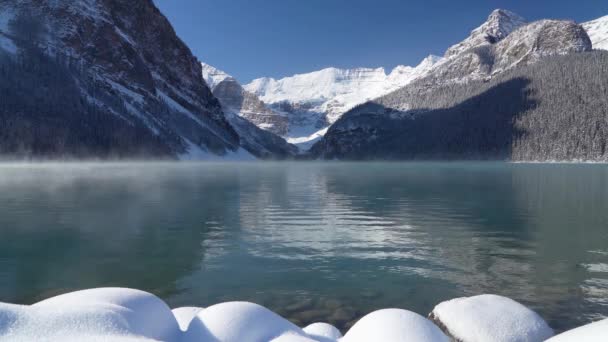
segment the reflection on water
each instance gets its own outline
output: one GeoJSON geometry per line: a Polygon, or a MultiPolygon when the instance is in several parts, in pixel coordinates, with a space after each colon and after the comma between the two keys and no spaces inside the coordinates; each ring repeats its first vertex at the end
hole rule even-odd
{"type": "Polygon", "coordinates": [[[608,315],[608,167],[601,165],[534,165],[485,163],[255,163],[249,164],[124,164],[0,165],[0,301],[27,303],[75,289],[102,286],[127,286],[148,290],[162,297],[173,306],[190,305],[205,306],[226,300],[248,300],[263,304],[301,325],[323,319],[345,328],[366,312],[385,307],[403,307],[426,315],[441,300],[483,293],[507,295],[536,309],[559,331],[608,315]]]}

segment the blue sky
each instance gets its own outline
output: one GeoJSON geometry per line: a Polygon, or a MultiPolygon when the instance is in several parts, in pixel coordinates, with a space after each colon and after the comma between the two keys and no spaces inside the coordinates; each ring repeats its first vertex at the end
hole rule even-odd
{"type": "Polygon", "coordinates": [[[304,73],[331,66],[344,68],[359,67],[384,67],[388,70],[399,64],[415,65],[428,54],[442,55],[447,47],[465,38],[471,30],[483,22],[494,8],[510,9],[530,20],[549,18],[573,19],[580,22],[608,15],[608,0],[345,0],[154,0],[156,4],[169,19],[180,37],[187,43],[198,58],[231,74],[244,83],[256,78],[266,76],[278,78],[298,73],[304,73]]]}

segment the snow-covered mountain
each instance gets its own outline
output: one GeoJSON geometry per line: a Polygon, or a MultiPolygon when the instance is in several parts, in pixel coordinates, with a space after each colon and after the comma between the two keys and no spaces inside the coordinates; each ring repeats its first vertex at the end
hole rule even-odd
{"type": "Polygon", "coordinates": [[[0,0],[0,87],[10,100],[0,102],[0,153],[18,158],[90,158],[151,158],[213,159],[222,158],[284,157],[290,147],[242,119],[229,122],[219,102],[213,95],[203,78],[201,65],[188,48],[177,36],[171,25],[151,0],[0,0]]]}
{"type": "Polygon", "coordinates": [[[489,43],[492,44],[501,40],[508,36],[509,34],[527,23],[524,18],[510,11],[498,9],[492,12],[486,21],[480,26],[472,31],[469,37],[448,49],[445,54],[447,58],[455,56],[473,48],[489,43]]]}
{"type": "Polygon", "coordinates": [[[594,132],[605,129],[605,100],[572,100],[581,98],[602,99],[602,95],[590,94],[590,89],[604,89],[603,64],[607,56],[600,54],[582,54],[592,50],[592,43],[584,28],[571,21],[542,20],[526,24],[524,19],[510,11],[496,10],[462,42],[448,49],[444,57],[425,75],[396,91],[361,105],[346,113],[330,127],[322,139],[313,146],[311,153],[318,158],[359,159],[462,158],[543,160],[547,158],[562,159],[577,158],[595,160],[605,160],[602,148],[604,133],[594,133],[590,142],[586,142],[588,129],[572,124],[573,117],[578,118],[577,107],[594,132]],[[577,68],[585,72],[587,80],[578,79],[577,68]],[[564,68],[570,70],[567,74],[560,71],[564,68]],[[576,146],[571,148],[562,148],[567,145],[576,146]]]}
{"type": "Polygon", "coordinates": [[[280,135],[284,135],[287,131],[288,122],[286,117],[268,108],[256,95],[246,91],[235,78],[209,64],[201,63],[203,77],[220,103],[227,118],[241,138],[241,145],[250,150],[256,151],[257,157],[274,158],[287,158],[295,155],[298,151],[297,147],[286,142],[280,135]]]}
{"type": "Polygon", "coordinates": [[[389,93],[404,86],[426,74],[441,58],[434,56],[429,56],[416,67],[398,66],[388,73],[382,68],[371,69],[367,68],[345,69],[329,68],[305,74],[296,75],[278,80],[270,78],[263,78],[257,79],[244,86],[246,90],[256,95],[276,112],[281,113],[289,119],[289,129],[285,136],[289,142],[305,147],[310,145],[324,134],[327,127],[339,119],[342,114],[359,104],[389,93]]]}
{"type": "Polygon", "coordinates": [[[286,136],[288,128],[288,120],[286,116],[271,109],[254,94],[245,90],[239,82],[233,77],[225,72],[205,63],[202,63],[203,77],[211,89],[213,93],[221,103],[225,112],[242,117],[250,121],[260,128],[281,136],[286,136]]]}
{"type": "Polygon", "coordinates": [[[584,23],[582,25],[587,32],[593,44],[593,49],[599,49],[608,50],[608,16],[604,16],[595,20],[584,23]]]}

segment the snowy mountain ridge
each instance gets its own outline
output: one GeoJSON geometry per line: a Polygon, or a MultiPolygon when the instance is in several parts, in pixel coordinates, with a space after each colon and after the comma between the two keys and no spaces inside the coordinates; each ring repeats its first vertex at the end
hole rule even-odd
{"type": "Polygon", "coordinates": [[[257,79],[244,86],[247,91],[256,95],[271,108],[275,111],[283,114],[289,118],[289,130],[285,137],[290,142],[306,148],[323,135],[327,128],[349,110],[362,103],[387,94],[408,84],[414,80],[426,75],[441,58],[436,56],[428,56],[416,67],[399,65],[388,74],[384,68],[357,68],[349,69],[329,68],[309,73],[296,75],[277,80],[272,78],[263,78],[257,79]]]}
{"type": "Polygon", "coordinates": [[[445,57],[453,57],[474,47],[489,43],[489,44],[493,44],[507,37],[512,32],[528,23],[524,18],[510,11],[501,9],[496,9],[491,13],[486,22],[472,31],[469,37],[461,42],[450,47],[446,52],[445,57]]]}
{"type": "Polygon", "coordinates": [[[213,89],[215,87],[223,81],[229,78],[232,78],[232,76],[223,71],[201,61],[202,70],[202,74],[204,79],[209,87],[209,88],[213,89]]]}
{"type": "MultiPolygon", "coordinates": [[[[589,91],[580,89],[603,89],[602,66],[606,56],[592,52],[592,41],[583,27],[570,20],[541,20],[526,24],[521,17],[504,16],[504,11],[493,11],[486,23],[473,31],[468,38],[448,50],[445,57],[424,77],[392,93],[363,104],[343,115],[310,150],[313,157],[329,159],[458,159],[567,160],[579,158],[594,160],[605,160],[603,149],[583,151],[561,148],[571,142],[575,145],[596,146],[602,144],[602,133],[596,133],[599,142],[583,144],[572,138],[586,135],[580,132],[563,135],[563,127],[571,127],[574,132],[585,125],[554,124],[560,111],[574,113],[585,109],[586,120],[593,121],[597,119],[597,107],[583,105],[571,99],[588,95],[589,91]],[[527,134],[514,133],[513,118],[527,118],[534,115],[534,123],[524,122],[515,126],[527,134]],[[571,94],[563,84],[579,83],[580,95],[571,94]],[[555,137],[567,137],[560,142],[555,137]],[[582,76],[582,69],[588,73],[582,76]]],[[[601,130],[604,121],[599,115],[600,120],[590,125],[601,130]]],[[[558,118],[567,122],[568,114],[558,118]]],[[[594,99],[602,96],[589,96],[594,99]]]]}
{"type": "Polygon", "coordinates": [[[608,50],[608,15],[582,24],[589,36],[593,44],[593,48],[596,49],[608,50]]]}
{"type": "MultiPolygon", "coordinates": [[[[257,79],[242,87],[249,93],[257,96],[267,109],[289,120],[285,131],[277,132],[289,142],[306,149],[322,137],[330,126],[351,109],[368,101],[382,97],[408,85],[413,81],[432,76],[435,85],[450,83],[464,83],[471,80],[488,78],[518,65],[532,63],[545,55],[554,54],[550,46],[536,49],[534,39],[539,36],[580,35],[573,27],[567,27],[554,21],[540,21],[529,24],[524,18],[508,10],[498,9],[492,12],[484,23],[472,30],[467,38],[447,49],[444,57],[429,56],[416,67],[399,65],[389,72],[383,68],[363,68],[343,69],[331,67],[308,73],[298,74],[280,79],[266,77],[257,79]],[[494,53],[498,58],[491,64],[489,59],[494,53]],[[520,33],[512,35],[516,30],[520,33]]],[[[608,16],[584,24],[596,48],[608,48],[608,16]]],[[[203,65],[204,77],[212,89],[231,76],[213,67],[203,65]]],[[[256,123],[255,113],[249,112],[246,117],[263,129],[275,129],[275,125],[269,122],[270,116],[266,115],[256,123]]],[[[569,48],[560,47],[561,51],[583,51],[586,45],[582,40],[565,38],[580,45],[569,48]]]]}

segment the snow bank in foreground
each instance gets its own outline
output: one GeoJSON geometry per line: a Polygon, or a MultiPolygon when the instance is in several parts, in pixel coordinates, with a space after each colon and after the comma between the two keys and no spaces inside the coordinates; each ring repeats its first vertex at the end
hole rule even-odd
{"type": "MultiPolygon", "coordinates": [[[[450,339],[429,320],[415,313],[398,309],[389,309],[377,311],[366,316],[354,325],[344,336],[334,327],[325,323],[316,323],[302,329],[264,307],[252,303],[236,302],[218,304],[205,309],[193,307],[178,308],[172,311],[163,301],[151,294],[137,290],[113,288],[80,291],[59,296],[29,306],[25,306],[0,303],[0,341],[156,341],[179,342],[355,342],[363,341],[403,342],[446,342],[450,339]]],[[[553,333],[538,315],[521,305],[506,298],[488,295],[450,301],[438,305],[431,316],[462,341],[542,341],[553,333]]],[[[554,338],[550,342],[589,341],[604,341],[608,335],[608,320],[574,330],[554,338]]]]}
{"type": "Polygon", "coordinates": [[[546,341],[548,342],[578,342],[582,341],[587,342],[603,342],[608,341],[608,319],[601,321],[597,322],[575,329],[554,337],[546,341]]]}
{"type": "Polygon", "coordinates": [[[539,315],[522,305],[508,298],[494,295],[482,295],[474,297],[454,299],[440,304],[431,313],[431,318],[456,340],[467,342],[482,342],[487,341],[506,342],[544,341],[554,335],[553,331],[539,315]]]}
{"type": "Polygon", "coordinates": [[[369,314],[356,323],[345,336],[342,341],[345,342],[357,342],[380,341],[390,342],[411,341],[426,341],[449,342],[448,337],[443,334],[440,329],[427,319],[417,314],[408,311],[397,309],[385,309],[369,314]]]}

